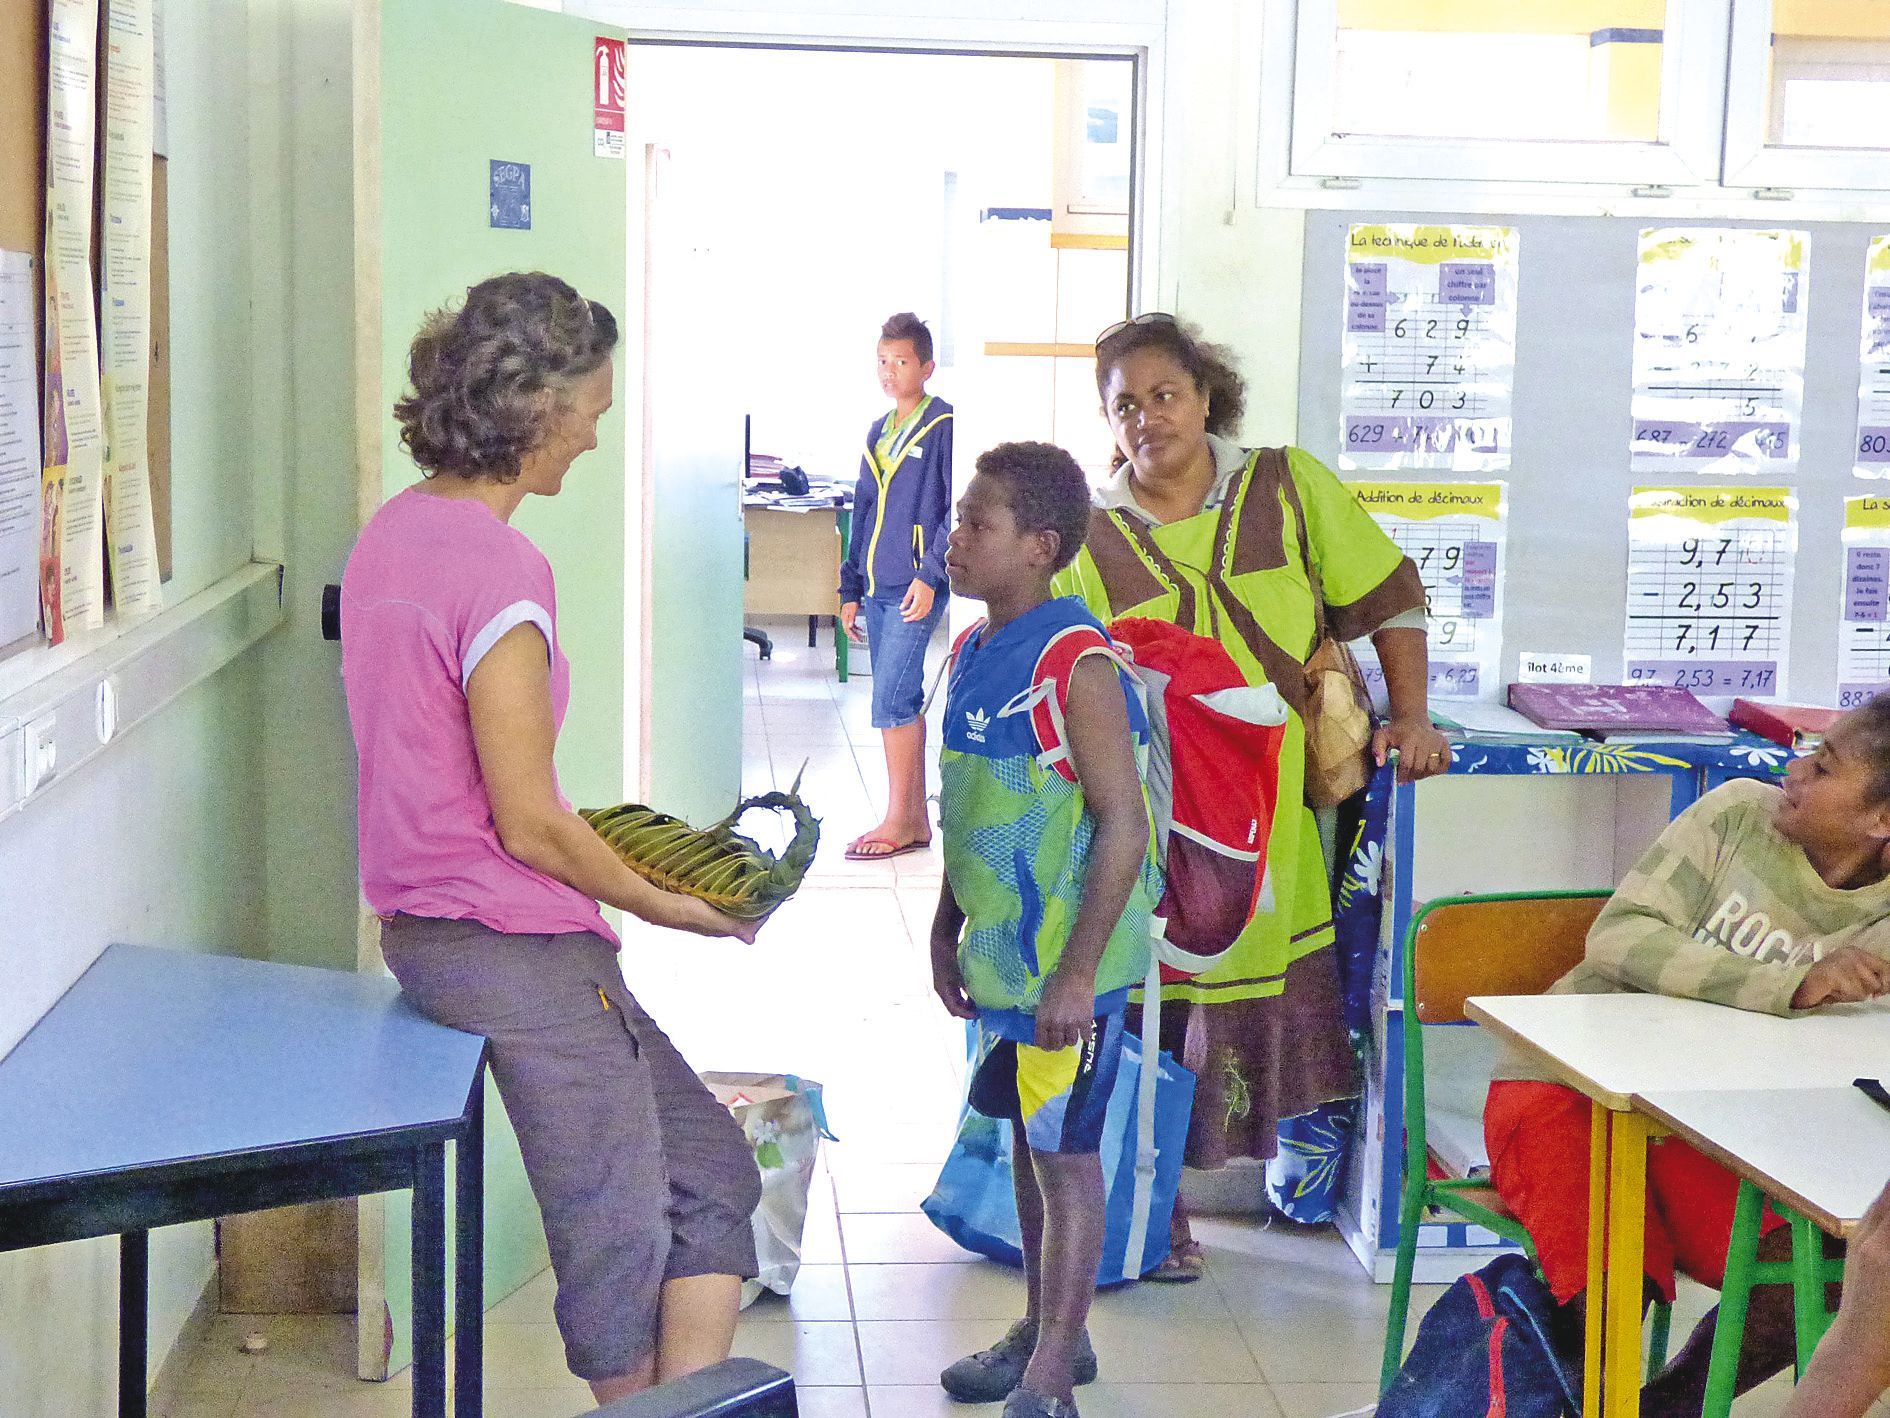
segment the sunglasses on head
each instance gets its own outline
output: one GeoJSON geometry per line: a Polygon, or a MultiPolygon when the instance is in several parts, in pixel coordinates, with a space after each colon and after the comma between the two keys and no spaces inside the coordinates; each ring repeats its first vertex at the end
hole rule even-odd
{"type": "Polygon", "coordinates": [[[1095,341],[1095,346],[1099,351],[1103,345],[1133,327],[1154,325],[1177,326],[1178,322],[1175,316],[1166,312],[1154,311],[1113,323],[1100,332],[1095,341]]]}

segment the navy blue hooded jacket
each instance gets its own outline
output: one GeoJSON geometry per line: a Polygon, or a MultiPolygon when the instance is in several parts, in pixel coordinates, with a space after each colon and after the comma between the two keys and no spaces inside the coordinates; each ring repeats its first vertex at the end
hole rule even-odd
{"type": "Polygon", "coordinates": [[[948,588],[943,564],[952,500],[953,411],[950,404],[934,395],[920,411],[911,428],[893,449],[888,466],[881,467],[875,449],[883,430],[898,417],[892,410],[870,425],[853,503],[850,545],[841,572],[839,592],[842,603],[857,602],[869,595],[900,599],[915,576],[941,592],[948,588]]]}

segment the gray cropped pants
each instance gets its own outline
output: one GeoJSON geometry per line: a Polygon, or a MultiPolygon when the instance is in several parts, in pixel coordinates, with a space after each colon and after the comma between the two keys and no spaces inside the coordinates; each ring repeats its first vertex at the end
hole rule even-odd
{"type": "Polygon", "coordinates": [[[757,1170],[744,1134],[625,987],[614,947],[596,934],[517,935],[497,932],[479,923],[397,915],[381,927],[383,955],[412,1005],[434,1022],[487,1037],[493,1077],[519,1141],[530,1184],[542,1211],[557,1288],[555,1313],[572,1373],[590,1381],[635,1372],[654,1352],[660,1288],[668,1280],[715,1273],[750,1278],[758,1272],[750,1222],[761,1195],[757,1170]]]}

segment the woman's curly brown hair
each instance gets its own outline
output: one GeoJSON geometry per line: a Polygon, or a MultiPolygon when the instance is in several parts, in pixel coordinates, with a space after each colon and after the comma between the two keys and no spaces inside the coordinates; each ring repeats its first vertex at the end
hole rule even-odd
{"type": "MultiPolygon", "coordinates": [[[[1144,349],[1154,349],[1166,354],[1187,371],[1208,406],[1205,431],[1221,436],[1233,436],[1244,410],[1245,382],[1233,365],[1231,352],[1201,338],[1198,328],[1170,318],[1143,319],[1143,323],[1128,324],[1101,341],[1097,349],[1096,376],[1099,395],[1107,401],[1106,384],[1110,372],[1127,356],[1144,349]]],[[[1119,467],[1127,459],[1118,446],[1113,452],[1112,467],[1119,467]]]]}
{"type": "Polygon", "coordinates": [[[404,447],[427,476],[443,474],[510,482],[519,476],[522,458],[543,440],[546,423],[570,383],[595,371],[609,358],[619,338],[615,318],[605,306],[585,299],[567,282],[543,273],[510,273],[489,278],[470,288],[460,308],[434,310],[411,346],[409,360],[410,391],[393,406],[404,447]]]}

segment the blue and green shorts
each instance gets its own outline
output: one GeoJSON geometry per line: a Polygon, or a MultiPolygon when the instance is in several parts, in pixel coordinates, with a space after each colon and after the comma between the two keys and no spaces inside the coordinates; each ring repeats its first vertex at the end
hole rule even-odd
{"type": "Polygon", "coordinates": [[[1120,1010],[1095,1018],[1093,1031],[1083,1043],[1050,1051],[989,1034],[971,1080],[968,1100],[972,1108],[985,1116],[1009,1121],[1020,1128],[1032,1152],[1082,1154],[1099,1152],[1104,1121],[1119,1069],[1124,1015],[1120,1010]]]}

